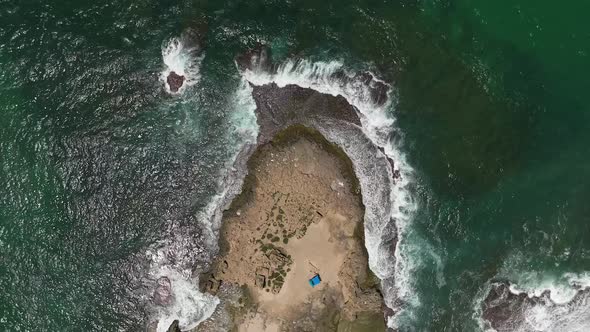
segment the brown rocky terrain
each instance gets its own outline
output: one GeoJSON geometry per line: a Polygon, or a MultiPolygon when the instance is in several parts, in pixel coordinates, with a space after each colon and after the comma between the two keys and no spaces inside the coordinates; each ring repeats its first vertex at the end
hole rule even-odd
{"type": "Polygon", "coordinates": [[[183,75],[179,75],[173,71],[171,71],[169,75],[167,77],[167,82],[171,91],[174,92],[178,92],[179,90],[182,86],[185,80],[185,78],[183,75]]]}
{"type": "Polygon", "coordinates": [[[222,297],[224,292],[218,292],[223,284],[243,289],[244,293],[249,295],[248,307],[238,311],[228,308],[235,313],[231,319],[238,331],[373,331],[385,329],[381,296],[378,289],[378,281],[369,271],[362,233],[363,208],[356,180],[350,162],[340,150],[322,138],[319,133],[301,126],[295,126],[281,132],[269,143],[260,146],[250,162],[250,171],[244,190],[224,216],[221,234],[222,252],[203,286],[209,291],[222,297]],[[320,285],[313,287],[307,282],[317,272],[322,278],[320,285]]]}

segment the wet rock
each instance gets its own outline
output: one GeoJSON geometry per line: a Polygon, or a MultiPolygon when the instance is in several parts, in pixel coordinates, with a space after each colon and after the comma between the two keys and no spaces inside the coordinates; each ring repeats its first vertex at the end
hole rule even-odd
{"type": "Polygon", "coordinates": [[[179,325],[179,321],[178,320],[174,320],[168,329],[167,332],[181,332],[179,325]]]}
{"type": "Polygon", "coordinates": [[[482,318],[493,328],[499,332],[521,330],[530,330],[529,322],[531,313],[537,307],[544,307],[544,310],[558,312],[563,315],[576,311],[587,302],[590,291],[590,288],[580,289],[571,301],[563,304],[556,303],[551,300],[549,291],[545,291],[539,296],[529,296],[525,293],[516,294],[510,291],[510,284],[506,282],[500,282],[494,284],[482,304],[482,318]]]}
{"type": "Polygon", "coordinates": [[[179,75],[177,74],[173,71],[171,71],[167,78],[167,82],[171,91],[174,92],[178,92],[179,90],[182,86],[185,80],[185,78],[183,75],[179,75]]]}
{"type": "Polygon", "coordinates": [[[355,108],[348,103],[344,97],[321,94],[315,90],[304,88],[294,85],[288,85],[280,89],[275,83],[253,87],[253,94],[257,107],[256,112],[260,128],[259,137],[259,144],[263,144],[271,140],[279,131],[293,125],[300,124],[316,129],[315,123],[330,119],[344,121],[361,126],[359,117],[355,108]]]}
{"type": "Polygon", "coordinates": [[[491,323],[492,326],[497,329],[513,328],[515,323],[516,324],[524,319],[523,314],[523,310],[526,306],[527,298],[527,294],[521,294],[517,295],[510,292],[508,284],[501,283],[493,286],[484,301],[483,316],[484,319],[491,323]]]}
{"type": "Polygon", "coordinates": [[[164,306],[172,304],[172,298],[171,281],[166,277],[162,277],[157,280],[157,286],[154,292],[153,300],[155,304],[164,306]]]}

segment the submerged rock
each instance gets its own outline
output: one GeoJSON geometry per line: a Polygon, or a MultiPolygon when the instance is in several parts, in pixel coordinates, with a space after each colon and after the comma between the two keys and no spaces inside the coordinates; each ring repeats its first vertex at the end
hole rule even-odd
{"type": "Polygon", "coordinates": [[[254,71],[263,71],[268,72],[272,71],[272,63],[271,50],[265,45],[261,44],[248,51],[237,56],[236,55],[235,61],[238,68],[241,71],[249,70],[254,71]]]}
{"type": "Polygon", "coordinates": [[[155,304],[164,306],[172,304],[172,295],[171,282],[169,278],[165,277],[160,277],[157,281],[157,286],[154,292],[153,300],[155,304]]]}
{"type": "Polygon", "coordinates": [[[182,86],[185,80],[185,76],[176,74],[174,71],[171,71],[167,78],[167,82],[172,92],[178,92],[179,90],[182,86]]]}

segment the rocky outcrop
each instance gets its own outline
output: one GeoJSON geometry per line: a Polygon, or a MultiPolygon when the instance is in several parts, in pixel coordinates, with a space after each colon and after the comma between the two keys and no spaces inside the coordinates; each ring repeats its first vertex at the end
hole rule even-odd
{"type": "Polygon", "coordinates": [[[506,331],[515,329],[524,320],[524,309],[533,302],[536,302],[540,299],[529,299],[526,294],[523,293],[518,295],[510,292],[508,283],[494,284],[484,301],[483,308],[483,318],[490,323],[492,327],[499,331],[506,331]]]}
{"type": "MultiPolygon", "coordinates": [[[[253,85],[253,96],[257,105],[256,112],[259,129],[258,145],[263,144],[271,140],[274,135],[279,131],[293,125],[298,124],[319,130],[318,123],[323,123],[330,120],[344,121],[360,127],[361,123],[358,110],[353,106],[342,96],[334,96],[321,93],[315,90],[294,85],[288,85],[284,87],[280,87],[274,83],[260,86],[253,85]]],[[[338,80],[342,85],[351,84],[362,84],[368,87],[371,99],[375,106],[380,106],[387,102],[389,90],[389,86],[383,82],[376,79],[369,72],[363,72],[350,76],[343,71],[338,71],[332,75],[331,79],[338,80]]],[[[270,49],[264,45],[259,45],[251,50],[239,55],[235,59],[237,67],[241,71],[249,70],[270,73],[275,73],[277,66],[273,63],[270,49]]],[[[393,178],[398,179],[401,175],[394,167],[394,161],[388,158],[390,164],[393,171],[393,178]]],[[[384,155],[383,148],[379,148],[384,155]]]]}
{"type": "Polygon", "coordinates": [[[550,291],[548,290],[537,296],[530,296],[525,293],[512,293],[509,282],[500,282],[493,284],[482,305],[482,318],[493,328],[498,332],[519,331],[535,331],[534,327],[529,325],[531,322],[530,316],[537,309],[547,313],[552,312],[556,314],[556,317],[545,317],[551,321],[559,319],[557,316],[566,317],[568,314],[580,309],[584,302],[587,302],[590,294],[590,289],[580,289],[571,301],[564,303],[556,303],[550,299],[550,291]]]}
{"type": "Polygon", "coordinates": [[[191,60],[186,60],[185,68],[179,69],[182,73],[175,72],[172,68],[166,77],[166,82],[170,92],[177,93],[186,85],[191,85],[191,76],[194,81],[195,72],[198,73],[199,69],[199,63],[198,59],[200,59],[204,50],[207,27],[206,22],[195,23],[195,24],[189,28],[185,29],[177,40],[173,39],[180,45],[179,50],[183,52],[183,56],[187,57],[191,60]]]}
{"type": "Polygon", "coordinates": [[[179,325],[179,321],[175,319],[168,329],[167,332],[181,332],[179,325]]]}
{"type": "Polygon", "coordinates": [[[182,86],[185,80],[185,76],[181,75],[179,75],[173,71],[171,71],[167,78],[167,82],[171,91],[174,92],[178,92],[179,90],[182,86]]]}
{"type": "Polygon", "coordinates": [[[258,142],[263,145],[275,136],[277,132],[295,124],[301,124],[309,127],[316,128],[316,123],[331,119],[339,119],[360,126],[360,120],[356,110],[341,96],[334,96],[322,94],[314,90],[292,85],[280,88],[275,83],[253,87],[253,95],[257,106],[256,113],[260,128],[258,142]]]}
{"type": "Polygon", "coordinates": [[[301,126],[293,126],[277,133],[270,143],[261,145],[250,159],[249,177],[253,178],[240,197],[250,196],[224,214],[220,238],[224,245],[210,274],[202,277],[209,283],[220,283],[221,287],[205,289],[222,297],[219,291],[227,284],[247,287],[254,295],[256,308],[248,311],[251,315],[234,315],[231,320],[246,331],[275,331],[271,329],[248,329],[246,327],[260,323],[280,326],[279,331],[340,331],[340,326],[352,326],[358,316],[371,315],[373,331],[386,330],[383,315],[383,300],[379,288],[379,280],[374,277],[368,267],[368,257],[364,245],[362,221],[364,213],[361,198],[355,188],[354,172],[350,168],[350,162],[342,152],[334,153],[337,148],[326,148],[331,145],[317,132],[301,126]],[[323,283],[312,288],[306,281],[316,273],[321,273],[323,283]]]}
{"type": "Polygon", "coordinates": [[[157,281],[157,286],[154,292],[153,300],[155,304],[164,306],[168,305],[172,303],[172,288],[171,281],[166,277],[160,277],[157,281]]]}

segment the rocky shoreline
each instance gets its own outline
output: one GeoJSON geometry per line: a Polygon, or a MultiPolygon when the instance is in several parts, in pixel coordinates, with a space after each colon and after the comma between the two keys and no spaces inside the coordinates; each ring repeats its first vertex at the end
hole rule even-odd
{"type": "MultiPolygon", "coordinates": [[[[202,323],[198,329],[251,331],[255,330],[332,331],[367,331],[386,330],[384,312],[390,312],[384,304],[379,281],[368,268],[368,255],[364,246],[363,207],[359,181],[356,176],[353,163],[345,151],[325,137],[328,128],[347,128],[341,132],[355,130],[362,139],[361,122],[358,112],[344,97],[327,95],[294,85],[281,86],[272,83],[258,86],[252,85],[259,131],[256,144],[238,158],[247,159],[247,172],[241,193],[234,198],[229,208],[224,211],[220,233],[220,253],[210,272],[200,276],[201,288],[220,297],[222,303],[212,318],[202,323]],[[296,256],[298,241],[303,248],[313,242],[308,234],[315,234],[321,250],[340,257],[333,266],[321,263],[322,257],[314,257],[305,264],[296,256]],[[312,266],[331,280],[324,282],[325,287],[312,294],[304,270],[312,266]],[[308,168],[320,172],[296,170],[306,161],[308,168]],[[301,191],[295,183],[303,183],[307,179],[312,181],[301,191]],[[332,177],[332,183],[322,183],[322,179],[332,177]],[[336,203],[341,200],[348,201],[344,205],[336,203]],[[280,165],[272,165],[276,158],[280,165]],[[293,288],[293,282],[301,283],[293,288]]],[[[237,58],[238,69],[273,70],[269,52],[266,48],[259,48],[237,58]]],[[[377,85],[375,97],[382,101],[383,86],[377,85]]],[[[384,154],[375,145],[368,144],[378,154],[384,154]]],[[[393,160],[385,159],[390,167],[393,175],[393,160]]],[[[308,253],[306,257],[319,256],[308,253]]]]}
{"type": "Polygon", "coordinates": [[[590,297],[590,288],[579,289],[576,294],[569,302],[563,303],[555,303],[551,298],[551,294],[549,289],[538,296],[530,296],[525,293],[516,293],[510,290],[511,285],[509,282],[504,281],[493,283],[482,305],[482,317],[487,324],[498,332],[519,331],[535,330],[534,323],[529,316],[536,311],[538,315],[551,311],[558,311],[563,315],[576,310],[584,303],[588,301],[590,297]]]}
{"type": "Polygon", "coordinates": [[[221,250],[211,272],[201,278],[203,290],[219,296],[223,304],[219,311],[230,317],[223,319],[216,318],[201,324],[200,330],[277,331],[334,331],[338,330],[365,331],[385,330],[382,299],[379,288],[379,280],[373,276],[368,267],[362,225],[363,207],[356,180],[349,160],[343,159],[343,152],[327,141],[317,132],[302,126],[292,126],[280,132],[268,143],[260,146],[249,162],[249,177],[241,195],[236,198],[230,209],[225,212],[220,236],[221,250]],[[323,277],[321,287],[311,287],[307,282],[311,270],[316,270],[323,277]]]}
{"type": "MultiPolygon", "coordinates": [[[[260,324],[261,312],[276,318],[269,325],[268,331],[280,330],[278,323],[290,321],[295,325],[285,329],[308,331],[373,331],[384,330],[387,317],[394,314],[390,302],[385,303],[380,287],[384,281],[390,293],[392,280],[378,280],[368,268],[368,256],[364,238],[364,231],[368,219],[370,223],[390,218],[390,186],[399,175],[394,170],[394,162],[364,134],[359,111],[342,96],[327,95],[314,90],[293,85],[280,87],[273,83],[259,85],[251,85],[259,131],[256,143],[245,146],[236,159],[233,170],[228,176],[242,183],[240,193],[231,185],[220,206],[223,214],[221,222],[214,221],[213,225],[220,225],[219,254],[210,271],[199,276],[201,290],[218,295],[221,301],[212,317],[198,325],[198,331],[251,331],[244,326],[260,324]],[[256,196],[257,188],[277,185],[282,170],[295,166],[293,162],[276,167],[269,166],[269,155],[286,154],[280,160],[298,160],[306,151],[315,151],[303,159],[320,163],[310,169],[329,169],[327,174],[301,173],[300,183],[306,178],[316,180],[306,185],[323,194],[298,200],[298,204],[313,213],[302,223],[289,223],[257,218],[259,223],[279,229],[264,230],[259,226],[252,228],[244,227],[245,220],[259,217],[261,210],[276,218],[300,220],[305,219],[293,205],[281,203],[274,209],[267,196],[262,199],[256,196]],[[269,310],[270,303],[279,304],[271,298],[264,299],[265,294],[279,296],[293,287],[287,285],[290,274],[296,274],[297,259],[295,246],[309,247],[313,240],[327,246],[325,250],[340,258],[331,266],[325,265],[318,271],[334,278],[323,283],[326,287],[292,305],[300,309],[299,316],[286,315],[269,310]],[[262,184],[255,174],[270,171],[275,175],[275,183],[262,184]],[[238,248],[257,250],[243,257],[230,253],[239,242],[238,248]],[[371,198],[361,197],[361,188],[368,189],[371,198]],[[329,183],[322,183],[323,179],[331,176],[334,180],[329,183]],[[350,203],[339,206],[335,203],[342,199],[350,203]],[[360,171],[364,175],[371,174],[360,179],[355,174],[360,171]],[[330,194],[335,196],[331,199],[326,199],[330,194]],[[249,264],[241,263],[241,257],[249,264]]],[[[239,70],[271,71],[275,70],[268,48],[260,47],[237,57],[236,62],[239,70]]],[[[365,80],[376,105],[383,102],[387,87],[379,81],[371,81],[371,74],[347,77],[343,74],[339,79],[365,80]]],[[[392,258],[397,240],[395,221],[388,221],[387,231],[379,240],[380,250],[391,252],[387,255],[392,258]]],[[[296,288],[308,291],[311,287],[300,273],[297,279],[305,284],[296,288]]],[[[299,189],[293,183],[291,192],[299,189]]]]}

